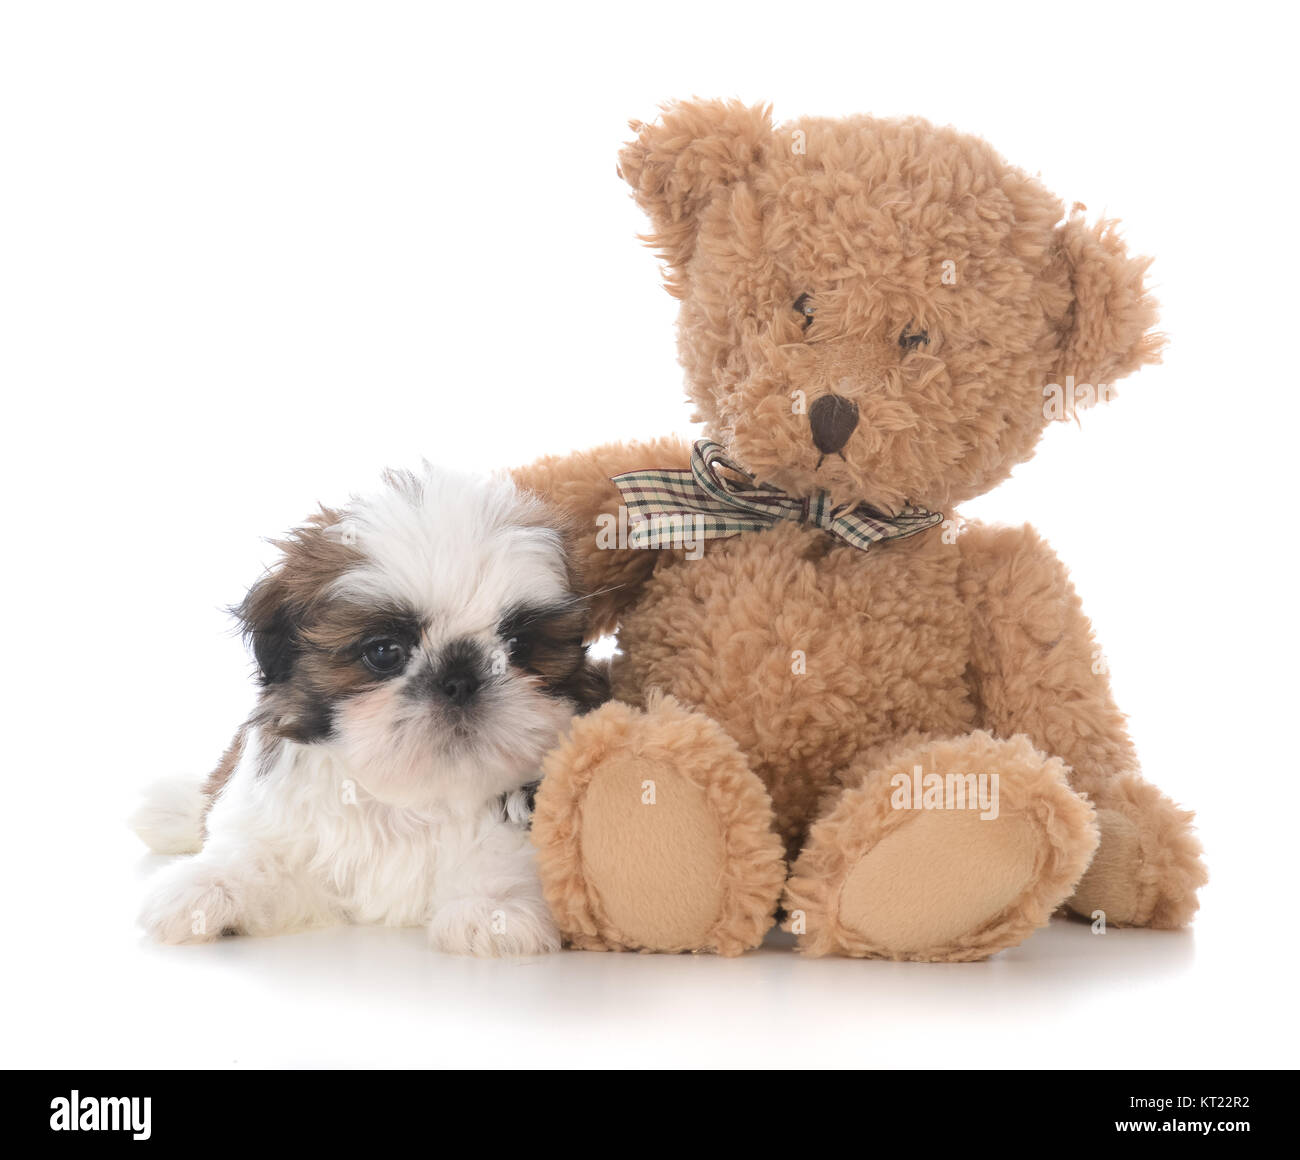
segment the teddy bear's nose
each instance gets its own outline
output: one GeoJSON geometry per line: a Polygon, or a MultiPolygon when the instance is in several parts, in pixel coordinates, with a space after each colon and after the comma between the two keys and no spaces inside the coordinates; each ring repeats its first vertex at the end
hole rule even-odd
{"type": "Polygon", "coordinates": [[[839,452],[847,442],[858,424],[859,416],[857,405],[850,400],[832,393],[820,397],[813,402],[809,410],[809,418],[814,444],[823,455],[839,452]]]}

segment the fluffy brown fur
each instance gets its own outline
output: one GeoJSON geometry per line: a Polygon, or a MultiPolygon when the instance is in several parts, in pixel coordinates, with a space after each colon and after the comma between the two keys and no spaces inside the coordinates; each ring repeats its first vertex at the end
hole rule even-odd
{"type": "Polygon", "coordinates": [[[203,783],[201,797],[201,821],[206,827],[206,817],[212,803],[233,775],[243,754],[247,731],[246,727],[240,727],[223,753],[217,766],[207,777],[203,783]]]}
{"type": "MultiPolygon", "coordinates": [[[[1143,781],[1104,673],[1094,672],[1095,643],[1063,566],[1031,528],[944,527],[862,552],[794,523],[707,545],[700,561],[678,550],[608,550],[597,545],[597,517],[617,514],[621,498],[608,477],[635,468],[684,467],[690,449],[673,439],[546,459],[515,474],[591,532],[577,542],[598,631],[619,630],[614,704],[590,716],[548,764],[535,826],[550,904],[575,946],[737,950],[757,944],[781,895],[761,833],[776,832],[794,866],[784,904],[808,952],[941,960],[980,958],[1022,939],[1062,904],[1121,923],[1176,926],[1190,918],[1205,874],[1188,815],[1143,781]],[[998,773],[1005,802],[997,821],[979,822],[891,809],[888,776],[918,764],[944,772],[998,773]],[[611,837],[664,870],[643,875],[609,856],[611,837]],[[670,787],[671,819],[639,797],[644,782],[670,787]]],[[[620,169],[649,218],[671,292],[681,300],[678,341],[689,393],[710,436],[757,477],[800,497],[825,489],[837,503],[866,501],[887,512],[910,502],[939,512],[990,489],[1032,453],[1049,419],[1052,383],[1069,404],[1110,397],[1114,380],[1159,356],[1155,308],[1143,284],[1147,261],[1129,257],[1112,223],[1090,224],[980,140],[917,120],[809,119],[774,127],[765,108],[711,101],[671,104],[620,153],[620,169]]]]}

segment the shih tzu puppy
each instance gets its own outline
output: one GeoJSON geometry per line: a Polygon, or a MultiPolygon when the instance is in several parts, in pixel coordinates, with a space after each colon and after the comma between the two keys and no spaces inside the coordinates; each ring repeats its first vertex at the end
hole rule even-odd
{"type": "Polygon", "coordinates": [[[231,933],[267,934],[341,922],[426,926],[435,949],[478,955],[532,954],[558,949],[559,937],[542,898],[527,827],[540,760],[572,719],[606,699],[607,681],[584,648],[585,607],[569,570],[563,530],[541,503],[503,479],[474,479],[429,468],[421,475],[388,473],[382,492],[338,510],[323,509],[278,544],[282,556],[236,609],[259,670],[260,694],[254,710],[205,784],[163,783],[132,819],[138,834],[157,852],[195,854],[163,869],[154,880],[140,920],[151,936],[165,943],[203,942],[231,933]]]}

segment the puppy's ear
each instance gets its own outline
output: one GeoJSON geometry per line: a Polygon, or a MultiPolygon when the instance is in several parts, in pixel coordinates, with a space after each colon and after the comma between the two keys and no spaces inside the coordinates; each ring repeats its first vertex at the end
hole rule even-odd
{"type": "Polygon", "coordinates": [[[1110,385],[1144,364],[1158,362],[1164,338],[1152,330],[1157,321],[1157,305],[1145,288],[1145,276],[1151,259],[1129,257],[1114,220],[1103,220],[1090,227],[1083,219],[1083,207],[1077,205],[1069,217],[1057,228],[1058,261],[1064,266],[1071,302],[1061,322],[1060,356],[1055,369],[1060,383],[1068,376],[1097,388],[1101,398],[1109,395],[1099,388],[1110,385]]]}
{"type": "Polygon", "coordinates": [[[649,216],[654,232],[643,237],[669,265],[668,289],[682,297],[681,274],[693,251],[699,212],[716,192],[756,171],[762,164],[773,139],[770,106],[746,106],[739,101],[697,100],[665,104],[658,123],[629,122],[636,135],[619,153],[619,173],[633,189],[636,201],[649,216]]]}
{"type": "Polygon", "coordinates": [[[262,684],[273,685],[289,680],[303,647],[303,630],[311,612],[332,583],[363,559],[361,552],[338,534],[341,514],[333,509],[322,507],[285,538],[270,542],[282,552],[281,558],[249,591],[243,602],[232,609],[254,654],[262,684]]]}
{"type": "MultiPolygon", "coordinates": [[[[584,573],[579,538],[571,522],[558,514],[554,516],[556,529],[564,546],[568,588],[575,598],[570,611],[562,620],[565,630],[571,623],[578,643],[575,666],[551,683],[552,690],[573,702],[578,714],[584,714],[604,704],[612,697],[609,660],[592,660],[588,655],[590,644],[600,635],[602,602],[609,601],[609,594],[594,592],[590,581],[584,573]]],[[[607,624],[608,631],[614,631],[614,621],[607,624]]]]}
{"type": "Polygon", "coordinates": [[[262,685],[273,685],[287,681],[292,674],[300,647],[301,609],[292,598],[279,566],[253,585],[244,599],[234,610],[243,634],[253,653],[262,685]]]}

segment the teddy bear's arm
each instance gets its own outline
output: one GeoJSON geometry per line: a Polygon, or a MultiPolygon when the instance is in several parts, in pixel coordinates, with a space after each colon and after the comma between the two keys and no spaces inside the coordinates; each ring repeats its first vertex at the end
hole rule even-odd
{"type": "Polygon", "coordinates": [[[660,550],[626,547],[626,517],[620,518],[621,496],[610,477],[626,472],[646,468],[688,468],[690,448],[682,439],[667,437],[646,442],[614,443],[562,456],[548,456],[511,472],[515,482],[560,509],[569,519],[572,564],[582,591],[593,594],[590,607],[589,635],[613,633],[623,610],[636,600],[660,557],[660,550]]]}
{"type": "Polygon", "coordinates": [[[1075,788],[1089,793],[1112,774],[1136,768],[1137,760],[1121,713],[1113,700],[1102,655],[1064,565],[1032,527],[993,527],[972,522],[958,540],[962,553],[962,593],[972,619],[970,682],[986,728],[999,735],[1027,734],[1042,751],[1062,757],[1072,768],[1075,788]]]}
{"type": "Polygon", "coordinates": [[[1122,714],[1113,700],[1103,657],[1063,564],[1031,527],[999,528],[972,524],[958,540],[962,554],[961,590],[972,619],[969,681],[983,727],[998,737],[1027,736],[1037,748],[1068,763],[1072,788],[1087,795],[1095,808],[1101,841],[1090,867],[1066,905],[1078,913],[1125,925],[1180,926],[1197,910],[1196,890],[1207,880],[1190,814],[1142,778],[1122,714]]]}

